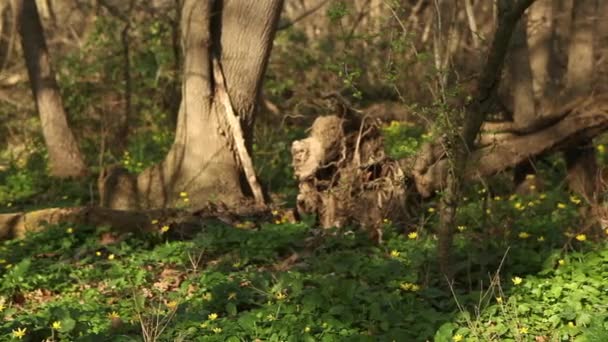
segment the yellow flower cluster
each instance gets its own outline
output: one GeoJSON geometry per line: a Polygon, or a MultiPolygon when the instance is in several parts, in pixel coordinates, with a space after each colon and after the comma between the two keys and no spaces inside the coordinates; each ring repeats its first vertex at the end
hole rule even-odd
{"type": "Polygon", "coordinates": [[[416,284],[407,282],[403,282],[400,284],[400,288],[405,291],[407,291],[416,292],[420,290],[420,286],[416,284]]]}

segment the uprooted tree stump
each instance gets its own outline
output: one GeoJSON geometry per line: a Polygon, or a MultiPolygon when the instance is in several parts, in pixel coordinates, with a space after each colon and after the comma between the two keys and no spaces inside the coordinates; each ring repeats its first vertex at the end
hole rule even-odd
{"type": "Polygon", "coordinates": [[[297,209],[300,213],[317,215],[319,224],[323,227],[341,227],[351,224],[358,224],[374,232],[385,218],[395,222],[404,222],[408,220],[406,201],[409,192],[405,176],[397,161],[392,160],[385,155],[382,137],[379,130],[379,122],[365,117],[360,120],[355,117],[348,118],[335,116],[326,116],[316,119],[307,138],[293,142],[292,150],[295,175],[299,181],[299,193],[297,197],[297,209]]]}
{"type": "MultiPolygon", "coordinates": [[[[378,122],[365,118],[332,116],[318,117],[313,124],[308,137],[294,142],[292,148],[294,170],[299,183],[299,193],[297,199],[297,209],[301,214],[316,214],[321,227],[337,227],[353,224],[374,228],[379,226],[383,219],[389,219],[395,222],[407,222],[412,219],[412,198],[427,198],[444,188],[446,177],[449,171],[449,161],[443,144],[439,141],[424,144],[416,157],[408,160],[393,160],[385,155],[378,122]]],[[[465,179],[474,180],[493,175],[513,167],[526,160],[553,152],[557,152],[574,143],[591,139],[608,129],[608,96],[596,96],[574,101],[560,107],[547,109],[542,121],[537,122],[531,127],[517,127],[508,122],[484,125],[481,136],[477,140],[476,149],[471,152],[465,179]]]]}

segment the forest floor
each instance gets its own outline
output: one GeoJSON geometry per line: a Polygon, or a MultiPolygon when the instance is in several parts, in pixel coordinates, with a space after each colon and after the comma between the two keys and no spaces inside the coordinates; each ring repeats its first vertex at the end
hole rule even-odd
{"type": "MultiPolygon", "coordinates": [[[[581,200],[559,189],[526,196],[490,195],[483,187],[471,187],[459,214],[461,224],[456,235],[454,262],[456,278],[451,285],[436,273],[436,239],[432,229],[438,216],[433,203],[427,203],[419,225],[401,228],[386,220],[382,244],[369,239],[369,235],[356,229],[324,230],[313,228],[311,218],[294,224],[277,215],[273,222],[241,222],[232,226],[220,223],[203,225],[199,234],[188,240],[176,239],[170,228],[159,223],[157,233],[113,235],[107,227],[56,225],[22,239],[2,242],[0,249],[0,340],[34,341],[218,341],[608,341],[608,251],[605,233],[579,230],[581,200]]],[[[55,199],[64,205],[72,199],[66,196],[55,199]]]]}

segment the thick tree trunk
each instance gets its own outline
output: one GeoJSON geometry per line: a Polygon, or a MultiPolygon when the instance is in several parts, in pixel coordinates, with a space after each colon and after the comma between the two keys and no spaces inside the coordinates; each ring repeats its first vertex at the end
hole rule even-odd
{"type": "Polygon", "coordinates": [[[125,196],[136,197],[132,200],[120,201],[144,208],[157,208],[187,205],[195,208],[209,201],[219,201],[234,205],[252,192],[244,181],[241,160],[237,151],[233,128],[229,123],[227,115],[232,115],[221,100],[221,91],[227,92],[231,107],[239,119],[246,145],[250,146],[258,96],[270,51],[282,3],[281,0],[248,1],[238,0],[209,2],[205,1],[185,0],[182,9],[182,42],[185,61],[181,105],[178,117],[175,141],[164,161],[146,170],[137,177],[130,178],[132,183],[116,188],[106,185],[106,192],[111,193],[114,199],[125,196]],[[213,76],[213,59],[217,59],[225,80],[225,89],[213,76]],[[188,203],[184,202],[183,192],[187,193],[188,203]]]}
{"type": "MultiPolygon", "coordinates": [[[[594,45],[596,26],[595,16],[597,16],[598,0],[576,0],[572,9],[572,24],[569,47],[568,67],[566,76],[568,96],[572,98],[591,94],[594,77],[594,66],[595,62],[594,45]]],[[[566,150],[565,157],[567,166],[569,187],[574,191],[590,199],[593,198],[596,190],[595,181],[598,169],[593,143],[590,139],[571,149],[566,150]]]]}
{"type": "Polygon", "coordinates": [[[60,93],[51,64],[35,0],[14,0],[14,9],[18,15],[18,20],[22,46],[32,90],[41,121],[42,130],[48,151],[51,175],[58,177],[78,177],[86,174],[87,170],[84,160],[73,134],[68,125],[66,114],[60,93]]]}

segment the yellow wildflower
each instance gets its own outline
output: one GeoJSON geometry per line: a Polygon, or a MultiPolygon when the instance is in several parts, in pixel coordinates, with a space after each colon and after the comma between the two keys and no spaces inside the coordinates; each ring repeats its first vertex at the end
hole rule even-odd
{"type": "Polygon", "coordinates": [[[208,326],[209,325],[208,322],[204,322],[200,324],[200,326],[201,328],[206,329],[208,326]]]}
{"type": "Polygon", "coordinates": [[[188,197],[188,196],[187,192],[180,192],[179,195],[181,198],[184,198],[188,197]]]}
{"type": "Polygon", "coordinates": [[[568,327],[573,328],[575,327],[575,324],[571,321],[569,322],[568,323],[568,327]]]}
{"type": "Polygon", "coordinates": [[[400,284],[400,288],[405,291],[409,291],[416,292],[420,290],[420,286],[419,285],[407,282],[403,282],[400,284]]]}
{"type": "Polygon", "coordinates": [[[411,290],[411,289],[414,284],[412,284],[408,282],[403,282],[400,284],[400,288],[405,291],[407,291],[411,290]]]}
{"type": "Polygon", "coordinates": [[[311,328],[307,326],[304,328],[304,332],[309,333],[311,330],[311,328]]]}
{"type": "Polygon", "coordinates": [[[485,213],[486,211],[486,214],[490,215],[488,214],[491,214],[491,210],[490,209],[486,209],[485,213]]]}
{"type": "Polygon", "coordinates": [[[222,328],[219,327],[215,327],[211,330],[215,333],[218,334],[222,332],[222,328]]]}
{"type": "Polygon", "coordinates": [[[601,144],[597,146],[597,151],[601,154],[605,153],[605,146],[602,144],[601,144]]]}
{"type": "Polygon", "coordinates": [[[428,209],[429,214],[430,213],[433,213],[437,210],[435,208],[431,207],[429,208],[428,209]]]}
{"type": "Polygon", "coordinates": [[[4,310],[6,308],[4,303],[0,302],[0,312],[4,310]]]}
{"type": "Polygon", "coordinates": [[[213,321],[217,319],[218,318],[218,314],[216,313],[212,313],[208,315],[208,319],[211,321],[213,321]]]}
{"type": "Polygon", "coordinates": [[[534,207],[535,205],[536,204],[532,201],[528,202],[527,206],[530,207],[534,207]]]}
{"type": "Polygon", "coordinates": [[[236,299],[237,295],[237,293],[235,292],[230,292],[228,295],[228,300],[231,300],[236,299]]]}
{"type": "Polygon", "coordinates": [[[528,328],[526,327],[522,327],[519,329],[519,333],[522,334],[527,334],[528,332],[528,328]]]}
{"type": "Polygon", "coordinates": [[[12,330],[12,334],[13,338],[22,339],[26,334],[26,332],[27,328],[17,328],[16,330],[12,330]]]}
{"type": "Polygon", "coordinates": [[[392,221],[387,218],[384,218],[383,221],[384,224],[390,224],[391,222],[392,221]]]}
{"type": "Polygon", "coordinates": [[[154,224],[158,224],[159,221],[157,219],[153,219],[151,222],[151,224],[156,225],[154,224]]]}
{"type": "Polygon", "coordinates": [[[115,255],[114,254],[110,254],[109,256],[108,254],[108,260],[114,260],[115,259],[115,255]]]}
{"type": "Polygon", "coordinates": [[[167,225],[165,225],[160,228],[161,234],[163,233],[167,233],[165,232],[169,231],[170,227],[167,225]]]}
{"type": "Polygon", "coordinates": [[[496,297],[496,299],[497,303],[501,304],[503,302],[503,298],[499,296],[500,297],[496,297]]]}
{"type": "Polygon", "coordinates": [[[533,190],[532,191],[536,189],[536,186],[533,184],[529,186],[529,190],[533,190]]]}
{"type": "Polygon", "coordinates": [[[537,177],[533,174],[527,174],[525,178],[527,180],[532,180],[536,178],[537,177]]]}
{"type": "Polygon", "coordinates": [[[112,319],[116,319],[120,318],[120,316],[116,311],[112,311],[112,312],[108,314],[108,318],[112,319]]]}
{"type": "Polygon", "coordinates": [[[541,242],[545,241],[545,240],[544,236],[541,236],[537,238],[537,241],[541,242]]]}
{"type": "Polygon", "coordinates": [[[512,278],[512,281],[514,285],[518,285],[522,283],[523,279],[517,276],[516,276],[512,278]]]}
{"type": "Polygon", "coordinates": [[[522,239],[526,239],[530,237],[530,234],[526,232],[520,232],[518,235],[519,238],[522,239]]]}
{"type": "Polygon", "coordinates": [[[417,239],[418,237],[418,233],[416,232],[412,232],[408,234],[408,238],[411,239],[417,239]]]}
{"type": "Polygon", "coordinates": [[[277,300],[283,300],[287,298],[287,295],[282,292],[278,292],[275,296],[277,300]]]}
{"type": "Polygon", "coordinates": [[[463,340],[463,336],[459,334],[457,334],[453,336],[452,340],[455,342],[459,342],[463,340]]]}
{"type": "Polygon", "coordinates": [[[586,241],[587,239],[586,235],[584,234],[579,234],[575,236],[576,240],[581,241],[586,241]]]}
{"type": "Polygon", "coordinates": [[[570,201],[575,204],[577,204],[577,205],[581,203],[581,199],[574,195],[572,196],[570,196],[570,201]]]}
{"type": "Polygon", "coordinates": [[[175,301],[171,301],[166,304],[168,308],[173,309],[177,307],[178,303],[175,301]]]}
{"type": "Polygon", "coordinates": [[[559,259],[558,262],[559,265],[564,265],[565,264],[565,260],[563,259],[559,259]]]}
{"type": "Polygon", "coordinates": [[[500,201],[502,198],[499,196],[495,196],[494,199],[496,201],[500,201]]]}
{"type": "Polygon", "coordinates": [[[54,321],[51,326],[52,329],[55,330],[60,330],[61,328],[61,322],[59,321],[54,321]]]}
{"type": "Polygon", "coordinates": [[[390,253],[391,257],[398,257],[400,256],[400,252],[396,250],[392,250],[390,253]]]}
{"type": "Polygon", "coordinates": [[[560,202],[560,203],[557,204],[557,208],[560,209],[565,209],[566,207],[566,205],[565,204],[560,202]]]}
{"type": "Polygon", "coordinates": [[[103,254],[99,251],[96,251],[95,255],[96,253],[96,256],[100,256],[103,254]]]}
{"type": "Polygon", "coordinates": [[[66,231],[68,234],[72,234],[74,230],[71,226],[70,228],[67,228],[66,231]]]}
{"type": "Polygon", "coordinates": [[[189,201],[189,198],[183,198],[183,202],[186,203],[190,202],[189,201]]]}
{"type": "Polygon", "coordinates": [[[524,210],[525,208],[521,202],[515,202],[517,203],[513,203],[515,204],[513,205],[515,209],[520,210],[524,210]]]}
{"type": "Polygon", "coordinates": [[[458,225],[460,226],[457,226],[458,231],[462,232],[466,230],[466,226],[462,225],[458,225]]]}

